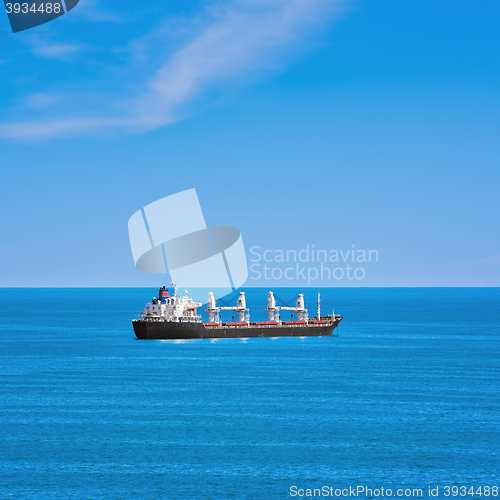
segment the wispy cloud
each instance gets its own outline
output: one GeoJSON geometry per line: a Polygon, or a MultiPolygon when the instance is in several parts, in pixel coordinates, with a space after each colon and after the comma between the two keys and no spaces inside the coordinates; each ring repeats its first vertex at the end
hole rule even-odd
{"type": "Polygon", "coordinates": [[[33,47],[32,51],[35,55],[43,57],[48,58],[63,60],[67,60],[71,56],[80,51],[84,48],[84,45],[73,44],[47,43],[39,43],[33,47]]]}
{"type": "MultiPolygon", "coordinates": [[[[128,110],[121,113],[115,112],[105,116],[98,110],[86,110],[85,115],[74,111],[70,117],[66,116],[29,122],[0,125],[0,136],[14,138],[44,138],[70,134],[92,132],[101,129],[121,129],[129,133],[150,130],[178,120],[180,107],[200,95],[212,85],[254,73],[272,70],[278,63],[285,50],[303,41],[310,33],[330,19],[339,11],[341,0],[229,0],[212,5],[209,11],[209,21],[199,28],[194,37],[166,60],[161,61],[148,79],[142,83],[143,90],[134,95],[121,97],[119,101],[114,96],[109,96],[112,106],[128,110]]],[[[45,53],[57,54],[58,49],[45,47],[45,53]]],[[[72,47],[60,47],[61,55],[72,47]]]]}
{"type": "Polygon", "coordinates": [[[30,51],[35,55],[39,57],[64,61],[68,61],[83,50],[87,48],[86,44],[66,43],[60,43],[52,40],[52,34],[50,31],[48,36],[42,36],[36,32],[33,33],[28,31],[27,33],[23,33],[23,36],[19,38],[30,47],[30,51]]]}
{"type": "Polygon", "coordinates": [[[39,93],[34,94],[30,95],[26,98],[26,105],[33,108],[43,108],[54,105],[62,100],[62,96],[57,94],[39,93]]]}
{"type": "Polygon", "coordinates": [[[64,119],[41,122],[33,122],[15,123],[0,126],[0,136],[6,138],[23,138],[42,139],[69,135],[77,133],[88,132],[96,129],[124,127],[126,123],[120,119],[112,119],[98,118],[94,119],[82,118],[75,118],[73,119],[64,119]]]}

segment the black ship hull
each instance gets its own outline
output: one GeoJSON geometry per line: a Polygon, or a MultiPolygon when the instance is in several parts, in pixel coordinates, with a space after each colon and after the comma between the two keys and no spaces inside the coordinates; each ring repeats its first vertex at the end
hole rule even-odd
{"type": "Polygon", "coordinates": [[[339,317],[325,324],[291,325],[282,325],[284,326],[270,325],[263,326],[257,325],[243,325],[211,326],[205,327],[204,323],[184,322],[162,322],[135,320],[133,322],[134,331],[138,339],[182,339],[227,338],[272,337],[294,337],[317,336],[331,336],[333,332],[343,318],[339,317]]]}

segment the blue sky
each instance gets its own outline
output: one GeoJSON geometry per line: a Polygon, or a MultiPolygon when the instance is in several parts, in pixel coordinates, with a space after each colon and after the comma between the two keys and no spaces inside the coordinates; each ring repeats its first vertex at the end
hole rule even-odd
{"type": "Polygon", "coordinates": [[[368,264],[364,280],[316,281],[313,286],[500,286],[499,212],[500,104],[500,4],[495,1],[417,1],[245,0],[148,2],[83,0],[71,13],[39,28],[12,35],[6,15],[0,16],[0,161],[1,209],[0,286],[156,286],[164,277],[139,273],[134,267],[128,241],[127,220],[136,210],[160,198],[195,186],[208,224],[237,226],[247,248],[300,250],[308,245],[326,249],[377,249],[380,262],[368,264]]]}

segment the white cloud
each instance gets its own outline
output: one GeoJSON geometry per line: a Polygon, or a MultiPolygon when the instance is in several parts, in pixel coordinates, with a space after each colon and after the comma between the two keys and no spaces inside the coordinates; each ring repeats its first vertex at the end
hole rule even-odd
{"type": "MultiPolygon", "coordinates": [[[[99,129],[120,129],[130,132],[144,131],[162,126],[178,119],[179,107],[195,98],[213,84],[273,68],[285,49],[298,43],[312,31],[331,18],[339,9],[341,0],[235,0],[213,5],[209,12],[211,20],[201,28],[193,39],[178,50],[158,67],[152,76],[141,86],[145,89],[137,95],[120,99],[120,104],[129,112],[116,116],[104,116],[96,109],[94,118],[88,118],[89,109],[83,118],[75,114],[70,118],[66,117],[50,120],[0,125],[0,136],[15,138],[40,138],[95,131],[99,129]]],[[[62,45],[47,46],[38,48],[38,53],[47,57],[63,56],[79,50],[82,46],[62,45]]],[[[118,100],[110,95],[116,106],[118,100]]],[[[145,36],[143,43],[149,39],[145,36]]]]}
{"type": "Polygon", "coordinates": [[[34,44],[32,48],[32,52],[36,55],[42,57],[63,60],[67,60],[71,56],[72,56],[83,49],[85,45],[71,44],[65,44],[42,42],[39,41],[38,43],[34,44]]]}
{"type": "Polygon", "coordinates": [[[98,128],[111,127],[122,127],[126,125],[122,120],[118,120],[98,118],[94,119],[84,118],[78,118],[74,119],[63,119],[50,121],[15,123],[0,126],[0,136],[6,138],[24,138],[43,139],[53,137],[69,135],[84,132],[89,132],[98,128]]]}
{"type": "Polygon", "coordinates": [[[48,36],[43,36],[38,32],[28,32],[23,32],[19,39],[30,47],[32,53],[37,56],[44,58],[54,59],[64,61],[68,61],[84,49],[88,48],[88,46],[84,44],[68,43],[69,42],[62,43],[56,42],[51,40],[52,34],[50,31],[48,36]]]}
{"type": "Polygon", "coordinates": [[[43,93],[37,93],[35,94],[29,95],[26,99],[27,106],[35,108],[42,108],[51,106],[62,100],[62,95],[43,93]]]}

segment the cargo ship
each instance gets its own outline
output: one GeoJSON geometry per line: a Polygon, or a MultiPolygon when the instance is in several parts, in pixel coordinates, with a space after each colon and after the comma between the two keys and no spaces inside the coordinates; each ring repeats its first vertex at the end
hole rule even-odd
{"type": "Polygon", "coordinates": [[[177,282],[172,282],[174,290],[172,296],[166,287],[159,289],[159,295],[146,304],[145,308],[138,318],[133,320],[133,329],[138,339],[192,339],[215,338],[282,337],[331,336],[343,317],[336,314],[321,317],[321,300],[318,292],[317,316],[309,318],[308,311],[304,306],[304,298],[302,292],[298,296],[295,307],[278,306],[272,291],[268,292],[267,305],[268,320],[261,322],[251,322],[249,310],[246,306],[245,292],[241,291],[236,306],[218,307],[213,293],[209,291],[207,303],[208,322],[203,322],[202,316],[196,312],[203,304],[193,301],[186,290],[185,295],[178,294],[177,282]],[[232,311],[238,314],[238,319],[222,323],[220,311],[232,311]],[[292,317],[290,321],[281,321],[281,311],[290,311],[292,317]],[[296,314],[295,320],[292,313],[296,314]]]}

